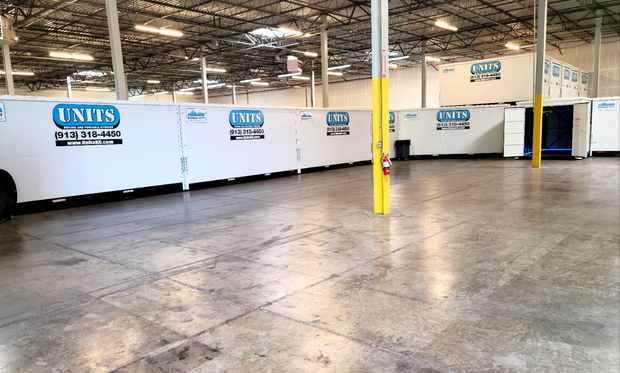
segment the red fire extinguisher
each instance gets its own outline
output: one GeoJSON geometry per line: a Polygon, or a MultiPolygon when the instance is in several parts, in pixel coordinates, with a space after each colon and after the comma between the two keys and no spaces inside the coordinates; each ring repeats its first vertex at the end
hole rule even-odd
{"type": "Polygon", "coordinates": [[[392,163],[389,157],[389,153],[384,153],[381,159],[384,175],[390,175],[390,167],[392,164],[392,163]]]}

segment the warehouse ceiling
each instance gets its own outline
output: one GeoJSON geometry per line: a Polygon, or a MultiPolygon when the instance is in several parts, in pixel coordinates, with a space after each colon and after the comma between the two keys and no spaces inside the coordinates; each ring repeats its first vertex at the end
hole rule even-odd
{"type": "MultiPolygon", "coordinates": [[[[320,71],[320,58],[307,58],[302,52],[320,52],[320,30],[322,15],[327,17],[329,43],[329,66],[352,65],[342,76],[331,76],[336,81],[370,76],[371,47],[370,0],[117,0],[124,62],[131,94],[136,95],[199,85],[200,71],[200,47],[205,48],[208,67],[226,69],[226,73],[210,73],[209,81],[229,83],[259,77],[272,83],[272,88],[309,83],[301,80],[278,79],[276,75],[286,73],[285,59],[290,55],[296,55],[303,63],[304,72],[314,64],[315,71],[320,71]],[[136,25],[183,32],[183,37],[156,34],[136,29],[136,25]],[[288,33],[281,28],[300,32],[288,33]]],[[[27,85],[32,91],[65,85],[69,75],[77,86],[113,87],[113,79],[107,19],[104,0],[8,0],[0,3],[0,13],[13,20],[19,40],[11,49],[13,70],[35,72],[35,76],[15,76],[16,85],[27,85]],[[79,61],[50,57],[50,52],[76,53],[93,56],[93,61],[79,61]]],[[[398,66],[411,66],[420,63],[422,47],[426,45],[427,55],[440,58],[444,61],[457,61],[511,52],[504,46],[508,42],[519,45],[526,51],[534,50],[534,0],[475,0],[453,1],[431,0],[390,0],[389,41],[392,56],[410,56],[407,60],[397,61],[398,66]],[[436,27],[435,21],[442,21],[459,28],[454,32],[436,27]]],[[[603,16],[603,37],[617,37],[620,32],[620,11],[617,0],[548,0],[548,47],[560,47],[573,42],[591,42],[594,37],[594,25],[597,12],[603,16]]],[[[225,94],[227,87],[212,93],[225,94]]]]}

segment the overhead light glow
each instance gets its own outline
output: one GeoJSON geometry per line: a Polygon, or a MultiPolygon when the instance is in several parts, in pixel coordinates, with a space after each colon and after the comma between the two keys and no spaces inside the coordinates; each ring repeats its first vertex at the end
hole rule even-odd
{"type": "Polygon", "coordinates": [[[440,21],[436,21],[435,24],[435,26],[452,31],[456,31],[459,29],[444,22],[440,21]]]}
{"type": "Polygon", "coordinates": [[[509,49],[516,50],[520,50],[520,46],[510,43],[506,43],[508,44],[505,44],[505,47],[509,49]]]}
{"type": "Polygon", "coordinates": [[[402,57],[397,57],[389,58],[388,61],[397,61],[406,60],[410,58],[409,56],[400,56],[402,57]]]}
{"type": "Polygon", "coordinates": [[[161,91],[159,92],[155,92],[154,95],[158,95],[169,94],[169,92],[167,91],[161,91]]]}
{"type": "Polygon", "coordinates": [[[244,84],[249,83],[258,82],[262,79],[260,78],[255,78],[253,79],[249,79],[240,81],[240,83],[244,84]]]}
{"type": "Polygon", "coordinates": [[[216,84],[208,86],[207,89],[215,89],[224,87],[227,85],[224,83],[218,83],[220,84],[216,84]]]}
{"type": "Polygon", "coordinates": [[[232,85],[226,85],[226,88],[231,88],[234,86],[232,85]]]}
{"type": "Polygon", "coordinates": [[[343,65],[331,67],[328,68],[328,71],[338,70],[342,69],[346,69],[351,67],[351,65],[347,64],[348,65],[343,65]]]}
{"type": "Polygon", "coordinates": [[[92,61],[94,58],[92,56],[88,55],[74,54],[58,52],[50,52],[50,57],[62,58],[67,59],[71,59],[87,61],[92,61]]]}
{"type": "Polygon", "coordinates": [[[198,61],[201,59],[199,57],[196,57],[192,58],[192,61],[198,61]]]}
{"type": "Polygon", "coordinates": [[[178,91],[174,92],[175,94],[180,95],[192,95],[195,93],[191,92],[181,91],[178,91]]]}
{"type": "Polygon", "coordinates": [[[390,68],[398,68],[398,65],[391,63],[389,63],[388,66],[390,68]]]}
{"type": "Polygon", "coordinates": [[[147,80],[147,83],[152,84],[158,84],[161,82],[158,80],[147,80]]]}
{"type": "Polygon", "coordinates": [[[224,73],[228,70],[225,69],[219,68],[210,68],[208,66],[205,70],[209,72],[215,72],[224,73]]]}
{"type": "Polygon", "coordinates": [[[181,92],[192,91],[196,89],[198,87],[188,87],[190,88],[184,88],[178,90],[181,92]]]}
{"type": "Polygon", "coordinates": [[[306,38],[308,37],[311,37],[313,35],[309,33],[306,33],[302,36],[306,38]]]}
{"type": "Polygon", "coordinates": [[[89,91],[93,91],[106,92],[110,92],[110,89],[108,88],[99,88],[91,87],[87,87],[86,90],[89,91]]]}
{"type": "Polygon", "coordinates": [[[288,35],[301,36],[305,33],[298,31],[285,28],[278,28],[277,30],[283,33],[287,36],[288,35]]]}
{"type": "Polygon", "coordinates": [[[328,75],[339,76],[343,76],[343,73],[342,72],[338,72],[328,71],[328,75]]]}
{"type": "Polygon", "coordinates": [[[152,27],[141,25],[135,25],[135,29],[141,31],[149,32],[153,33],[157,33],[161,35],[167,36],[178,37],[182,37],[183,33],[179,31],[175,30],[167,29],[163,29],[152,27]]]}
{"type": "Polygon", "coordinates": [[[307,51],[302,53],[304,54],[304,55],[308,57],[318,57],[318,53],[307,51]]]}
{"type": "Polygon", "coordinates": [[[292,79],[301,80],[310,80],[310,77],[302,76],[293,76],[292,79]]]}
{"type": "Polygon", "coordinates": [[[284,78],[297,76],[303,74],[300,72],[295,72],[297,73],[292,73],[282,74],[278,75],[278,78],[284,78]]]}
{"type": "MultiPolygon", "coordinates": [[[[30,76],[34,76],[36,74],[33,72],[26,72],[16,71],[12,71],[12,75],[30,76]]],[[[1,76],[6,74],[5,71],[0,71],[1,76]]]]}
{"type": "Polygon", "coordinates": [[[433,57],[429,56],[427,56],[425,57],[427,61],[439,62],[441,61],[440,58],[433,57]]]}
{"type": "Polygon", "coordinates": [[[254,81],[249,83],[252,85],[259,86],[269,86],[269,83],[265,82],[262,82],[254,81]]]}

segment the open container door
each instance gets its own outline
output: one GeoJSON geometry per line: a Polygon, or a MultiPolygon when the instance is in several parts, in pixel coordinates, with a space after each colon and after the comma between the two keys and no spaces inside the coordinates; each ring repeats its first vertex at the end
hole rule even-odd
{"type": "Polygon", "coordinates": [[[578,159],[587,157],[588,155],[590,140],[590,103],[579,103],[574,105],[573,118],[573,126],[572,149],[571,155],[578,159]]]}
{"type": "Polygon", "coordinates": [[[506,108],[504,111],[504,157],[520,157],[524,155],[525,122],[525,108],[506,108]]]}

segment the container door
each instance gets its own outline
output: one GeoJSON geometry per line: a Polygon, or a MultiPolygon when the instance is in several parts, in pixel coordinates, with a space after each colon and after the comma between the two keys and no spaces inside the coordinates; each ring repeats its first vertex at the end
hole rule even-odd
{"type": "Polygon", "coordinates": [[[573,69],[571,71],[571,97],[578,97],[579,95],[579,70],[573,69]]]}
{"type": "Polygon", "coordinates": [[[560,64],[552,60],[551,66],[550,85],[549,90],[550,88],[550,95],[549,95],[551,99],[556,99],[561,98],[561,91],[562,85],[561,78],[561,64],[560,64]]]}
{"type": "Polygon", "coordinates": [[[519,157],[524,155],[525,127],[525,108],[505,108],[504,113],[504,157],[519,157]]]}
{"type": "Polygon", "coordinates": [[[590,139],[590,103],[574,104],[573,115],[573,128],[572,151],[572,156],[577,157],[587,157],[589,149],[590,139]]]}

